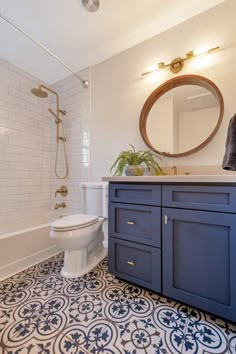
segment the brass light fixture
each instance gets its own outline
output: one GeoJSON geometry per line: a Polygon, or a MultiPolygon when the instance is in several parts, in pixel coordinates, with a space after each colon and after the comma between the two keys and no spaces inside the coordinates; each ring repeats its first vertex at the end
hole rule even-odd
{"type": "Polygon", "coordinates": [[[212,48],[204,50],[192,50],[188,52],[184,58],[180,57],[178,57],[173,60],[168,64],[163,63],[165,62],[160,62],[153,68],[146,72],[142,73],[142,76],[144,76],[163,69],[169,68],[171,72],[176,74],[177,73],[181,71],[184,65],[185,61],[191,60],[197,58],[201,56],[207,55],[219,50],[221,46],[217,46],[212,48]]]}

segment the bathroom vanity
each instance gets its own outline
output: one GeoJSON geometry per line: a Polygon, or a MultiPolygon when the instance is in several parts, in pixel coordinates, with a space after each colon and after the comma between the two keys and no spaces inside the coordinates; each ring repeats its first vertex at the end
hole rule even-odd
{"type": "Polygon", "coordinates": [[[116,276],[123,279],[152,290],[174,299],[199,308],[235,322],[236,318],[236,177],[232,176],[192,176],[108,177],[103,179],[109,182],[109,271],[116,276]]]}

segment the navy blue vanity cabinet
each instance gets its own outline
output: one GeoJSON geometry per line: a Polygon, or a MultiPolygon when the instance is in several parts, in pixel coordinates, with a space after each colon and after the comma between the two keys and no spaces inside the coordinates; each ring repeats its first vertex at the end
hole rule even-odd
{"type": "Polygon", "coordinates": [[[161,210],[160,206],[161,202],[161,185],[144,184],[110,183],[109,186],[109,246],[108,263],[109,271],[118,277],[132,282],[161,293],[161,210]]]}
{"type": "Polygon", "coordinates": [[[163,204],[166,206],[162,208],[162,255],[163,277],[163,294],[168,296],[235,322],[236,318],[236,226],[235,187],[209,186],[179,186],[164,185],[163,190],[163,204]]]}
{"type": "Polygon", "coordinates": [[[160,183],[153,184],[145,183],[109,183],[109,250],[108,259],[109,271],[116,276],[160,293],[174,299],[230,320],[236,323],[236,185],[226,185],[180,183],[176,184],[160,183]]]}

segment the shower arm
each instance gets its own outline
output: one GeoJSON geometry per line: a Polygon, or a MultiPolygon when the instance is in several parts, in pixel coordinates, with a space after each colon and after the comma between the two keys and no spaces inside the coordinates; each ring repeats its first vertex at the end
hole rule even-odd
{"type": "Polygon", "coordinates": [[[59,96],[57,92],[46,86],[42,84],[40,86],[39,84],[39,89],[43,89],[42,88],[46,90],[51,92],[52,93],[56,95],[57,105],[56,113],[57,117],[58,120],[59,118],[59,110],[60,112],[59,103],[59,96]]]}
{"type": "Polygon", "coordinates": [[[57,98],[58,100],[59,98],[59,96],[57,92],[46,86],[42,84],[40,84],[39,87],[39,89],[43,88],[55,94],[57,98]]]}

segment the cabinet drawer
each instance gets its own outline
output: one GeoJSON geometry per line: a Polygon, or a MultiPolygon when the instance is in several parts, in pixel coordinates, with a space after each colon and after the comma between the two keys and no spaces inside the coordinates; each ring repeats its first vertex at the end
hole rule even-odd
{"type": "Polygon", "coordinates": [[[161,211],[159,207],[144,206],[118,203],[110,203],[109,208],[109,235],[123,239],[154,246],[159,247],[161,246],[161,211]]]}
{"type": "Polygon", "coordinates": [[[109,183],[109,197],[110,201],[116,202],[127,203],[131,203],[147,205],[152,205],[161,206],[161,185],[145,184],[138,184],[116,183],[109,183]]]}
{"type": "Polygon", "coordinates": [[[182,185],[164,185],[162,188],[162,205],[169,207],[192,209],[215,211],[228,212],[236,213],[236,187],[224,186],[220,186],[200,185],[196,186],[182,185]]]}
{"type": "Polygon", "coordinates": [[[109,240],[109,271],[116,276],[132,282],[158,292],[161,292],[161,256],[160,249],[152,247],[117,239],[110,237],[109,240]]]}

